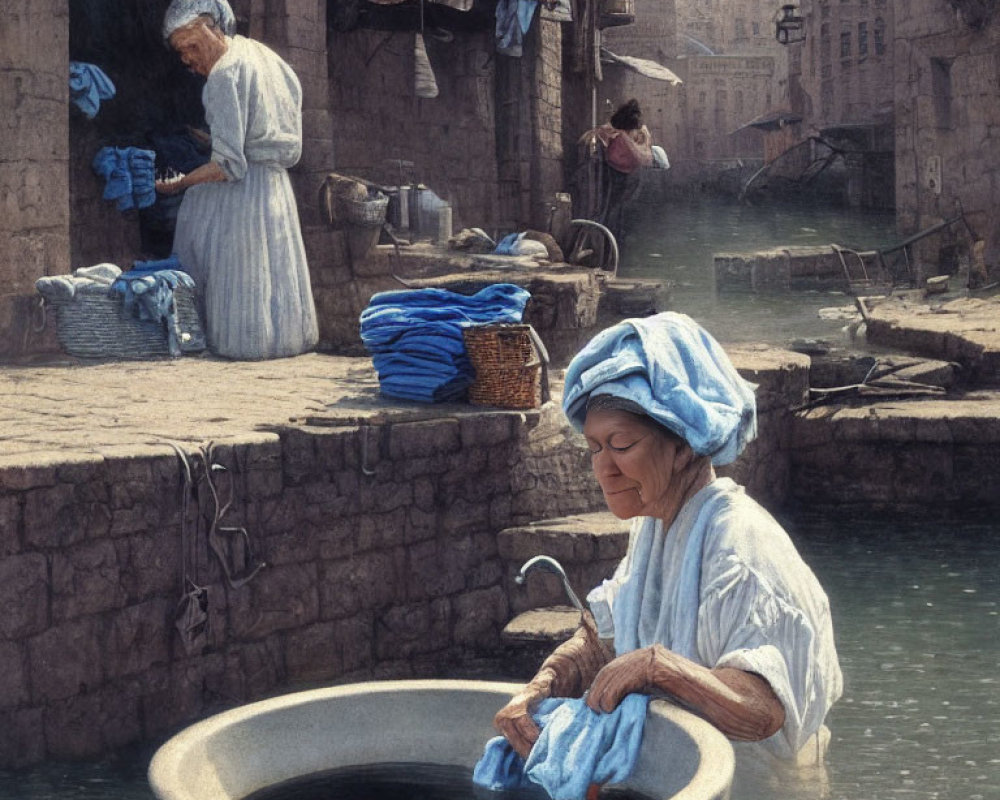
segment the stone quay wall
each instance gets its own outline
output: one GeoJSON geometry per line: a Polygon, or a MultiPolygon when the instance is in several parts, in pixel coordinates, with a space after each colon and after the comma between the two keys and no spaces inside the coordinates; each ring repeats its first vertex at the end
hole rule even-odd
{"type": "Polygon", "coordinates": [[[795,479],[789,499],[802,505],[890,512],[897,514],[995,514],[1000,504],[1000,395],[982,392],[973,398],[959,400],[933,399],[858,407],[820,407],[796,414],[789,434],[794,446],[787,452],[795,479]]]}
{"type": "MultiPolygon", "coordinates": [[[[843,265],[836,251],[827,246],[819,247],[788,247],[750,253],[719,253],[714,255],[714,268],[716,291],[728,293],[749,292],[756,293],[783,292],[793,290],[820,290],[843,289],[847,282],[843,265]]],[[[848,264],[857,270],[857,257],[845,252],[845,259],[853,259],[854,264],[848,264]]]]}
{"type": "MultiPolygon", "coordinates": [[[[181,461],[163,445],[123,446],[107,457],[80,450],[0,469],[0,669],[6,677],[0,684],[0,767],[16,767],[51,759],[89,758],[139,740],[155,741],[210,713],[289,689],[322,682],[452,675],[501,675],[507,667],[500,631],[512,615],[510,570],[499,549],[500,532],[541,520],[605,510],[583,439],[567,426],[557,398],[537,411],[509,412],[473,408],[399,410],[366,418],[341,413],[226,440],[214,457],[228,472],[215,474],[225,503],[231,474],[233,507],[219,525],[245,527],[257,556],[268,564],[247,585],[231,588],[206,543],[215,509],[206,483],[198,481],[196,494],[186,491],[181,461]],[[185,568],[191,581],[206,588],[208,631],[190,652],[176,624],[185,568]]],[[[799,401],[806,368],[799,355],[748,350],[732,352],[745,375],[761,384],[761,437],[732,469],[767,506],[779,505],[789,480],[781,445],[790,407],[799,401]]],[[[196,447],[187,443],[196,478],[203,472],[196,447]]],[[[224,532],[225,542],[239,544],[240,537],[224,532]]]]}
{"type": "Polygon", "coordinates": [[[581,446],[571,445],[556,406],[535,413],[488,412],[378,424],[302,428],[248,436],[244,441],[220,448],[216,458],[234,476],[234,509],[220,524],[244,526],[266,567],[244,587],[229,588],[206,544],[206,526],[214,511],[204,482],[185,519],[190,529],[202,522],[188,576],[207,589],[209,631],[203,647],[187,652],[175,624],[185,552],[182,531],[182,473],[178,457],[138,446],[131,456],[58,461],[0,472],[0,602],[6,610],[0,625],[0,712],[0,765],[11,767],[45,760],[92,757],[134,741],[162,737],[196,718],[303,682],[439,675],[451,671],[500,670],[499,632],[510,616],[495,532],[532,518],[591,509],[601,502],[581,446]]]}

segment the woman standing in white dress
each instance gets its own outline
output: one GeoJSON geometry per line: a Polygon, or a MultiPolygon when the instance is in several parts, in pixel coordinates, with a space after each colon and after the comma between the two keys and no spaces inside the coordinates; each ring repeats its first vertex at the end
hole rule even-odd
{"type": "Polygon", "coordinates": [[[234,359],[253,360],[293,356],[314,348],[318,338],[316,315],[295,199],[287,171],[301,157],[301,85],[290,66],[263,44],[234,34],[234,16],[226,0],[174,0],[165,14],[163,35],[187,67],[206,78],[202,96],[212,141],[212,159],[175,182],[158,182],[157,191],[170,194],[186,190],[177,219],[173,250],[198,284],[203,298],[209,347],[216,354],[234,359]]]}

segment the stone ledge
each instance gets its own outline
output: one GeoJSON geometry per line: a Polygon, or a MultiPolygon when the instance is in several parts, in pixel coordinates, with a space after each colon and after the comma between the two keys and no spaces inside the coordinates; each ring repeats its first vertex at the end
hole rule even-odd
{"type": "Polygon", "coordinates": [[[895,297],[871,305],[867,325],[867,339],[873,344],[895,348],[926,357],[957,362],[963,366],[965,382],[974,385],[1000,385],[1000,298],[961,298],[933,306],[911,297],[895,297]]]}
{"type": "Polygon", "coordinates": [[[507,645],[522,643],[550,643],[554,646],[571,637],[580,624],[580,612],[571,606],[553,606],[544,608],[531,609],[519,614],[504,626],[501,636],[503,643],[507,645]]]}
{"type": "Polygon", "coordinates": [[[501,558],[511,561],[524,561],[536,555],[543,554],[568,563],[585,562],[595,558],[622,558],[627,547],[629,522],[619,519],[609,512],[595,512],[533,522],[527,525],[509,528],[500,532],[498,536],[498,547],[501,558]]]}

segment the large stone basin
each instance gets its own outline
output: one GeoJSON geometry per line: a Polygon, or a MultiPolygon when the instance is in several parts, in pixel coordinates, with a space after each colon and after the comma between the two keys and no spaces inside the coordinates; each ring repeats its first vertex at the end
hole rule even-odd
{"type": "MultiPolygon", "coordinates": [[[[294,693],[236,708],[192,725],[165,743],[156,753],[149,768],[150,785],[159,800],[238,800],[260,789],[298,777],[342,767],[404,762],[464,766],[471,770],[482,753],[484,743],[493,735],[492,717],[520,687],[506,682],[426,680],[364,683],[294,693]]],[[[663,700],[651,702],[639,762],[627,786],[655,800],[723,800],[728,797],[734,770],[733,748],[712,725],[663,700]]]]}

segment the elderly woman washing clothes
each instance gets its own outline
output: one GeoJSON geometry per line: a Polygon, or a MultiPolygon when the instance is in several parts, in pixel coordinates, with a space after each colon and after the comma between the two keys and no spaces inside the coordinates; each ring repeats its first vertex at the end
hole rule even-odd
{"type": "Polygon", "coordinates": [[[227,0],[173,0],[166,13],[162,33],[187,67],[206,78],[202,98],[211,135],[211,160],[174,182],[157,182],[157,191],[170,194],[186,190],[177,218],[174,251],[200,287],[204,302],[209,347],[217,354],[236,359],[264,359],[295,355],[311,349],[318,340],[317,321],[295,199],[286,169],[297,163],[301,153],[301,86],[294,72],[278,55],[262,44],[234,34],[235,18],[227,0]]]}
{"type": "Polygon", "coordinates": [[[732,740],[748,742],[782,760],[816,759],[828,739],[823,719],[843,689],[826,595],[781,526],[731,480],[716,477],[712,466],[732,462],[757,431],[753,387],[740,377],[717,342],[685,314],[665,313],[648,318],[627,320],[599,334],[573,359],[566,374],[564,409],[573,426],[584,433],[607,506],[618,518],[633,520],[627,553],[612,577],[587,595],[591,612],[573,637],[558,647],[543,663],[532,681],[496,715],[496,725],[520,754],[526,757],[540,733],[530,714],[544,698],[586,696],[590,709],[609,713],[630,693],[667,696],[702,715],[732,740]]]}

